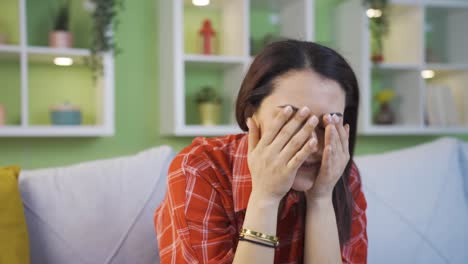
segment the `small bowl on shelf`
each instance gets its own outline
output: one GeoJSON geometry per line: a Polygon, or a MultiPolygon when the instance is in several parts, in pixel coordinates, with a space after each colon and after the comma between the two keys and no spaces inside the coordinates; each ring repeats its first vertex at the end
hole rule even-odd
{"type": "Polygon", "coordinates": [[[81,125],[82,119],[81,111],[79,107],[71,105],[67,103],[61,105],[53,106],[49,109],[50,111],[50,117],[52,125],[81,125]]]}

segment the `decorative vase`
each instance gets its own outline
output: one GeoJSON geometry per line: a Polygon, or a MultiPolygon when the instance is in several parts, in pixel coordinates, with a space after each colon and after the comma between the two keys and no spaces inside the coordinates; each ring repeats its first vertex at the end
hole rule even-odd
{"type": "Polygon", "coordinates": [[[395,115],[389,104],[389,103],[386,102],[381,104],[379,110],[376,115],[375,119],[375,123],[377,124],[384,125],[390,125],[394,123],[395,121],[395,115]]]}
{"type": "Polygon", "coordinates": [[[0,126],[2,126],[6,124],[6,110],[4,106],[5,105],[0,104],[0,126]]]}
{"type": "Polygon", "coordinates": [[[221,104],[215,103],[200,103],[198,106],[201,124],[204,125],[216,125],[220,123],[221,104]]]}
{"type": "Polygon", "coordinates": [[[49,47],[56,48],[71,48],[73,45],[73,36],[71,32],[67,31],[52,31],[50,32],[49,33],[49,47]]]}

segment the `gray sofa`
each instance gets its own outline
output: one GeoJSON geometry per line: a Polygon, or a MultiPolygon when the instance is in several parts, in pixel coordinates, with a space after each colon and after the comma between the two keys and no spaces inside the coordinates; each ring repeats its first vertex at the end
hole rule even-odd
{"type": "MultiPolygon", "coordinates": [[[[163,198],[166,188],[166,174],[168,166],[175,153],[169,146],[164,146],[144,151],[132,156],[88,162],[67,167],[22,171],[19,180],[29,230],[31,253],[31,263],[66,264],[80,263],[99,264],[115,263],[150,264],[159,263],[156,239],[153,226],[154,210],[163,198]]],[[[443,138],[423,145],[382,154],[356,157],[355,160],[361,172],[364,190],[368,203],[368,209],[369,263],[415,263],[468,263],[468,145],[451,138],[443,138]]]]}

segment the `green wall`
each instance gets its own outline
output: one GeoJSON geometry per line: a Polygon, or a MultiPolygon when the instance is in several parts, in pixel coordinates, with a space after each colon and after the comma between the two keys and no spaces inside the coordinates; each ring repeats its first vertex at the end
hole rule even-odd
{"type": "MultiPolygon", "coordinates": [[[[10,164],[18,164],[25,168],[36,168],[71,164],[82,161],[132,154],[143,149],[163,144],[168,144],[178,150],[191,142],[192,138],[181,138],[167,137],[159,135],[159,85],[158,42],[157,35],[158,31],[157,0],[142,0],[140,1],[126,1],[126,7],[121,16],[121,23],[116,34],[118,42],[123,51],[116,59],[116,132],[114,137],[102,138],[0,138],[0,166],[10,164]]],[[[435,139],[436,137],[426,136],[376,137],[359,137],[357,145],[357,152],[361,154],[366,153],[375,153],[414,145],[435,139]]],[[[468,142],[468,134],[457,136],[468,142]]],[[[321,39],[331,38],[330,35],[321,39]]]]}

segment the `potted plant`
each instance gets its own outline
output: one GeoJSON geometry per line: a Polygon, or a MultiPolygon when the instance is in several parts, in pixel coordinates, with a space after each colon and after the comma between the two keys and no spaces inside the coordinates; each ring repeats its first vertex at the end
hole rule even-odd
{"type": "Polygon", "coordinates": [[[220,96],[214,88],[210,86],[204,86],[197,92],[195,100],[197,104],[200,120],[202,125],[215,125],[220,123],[220,119],[221,107],[222,100],[220,96]]]}
{"type": "Polygon", "coordinates": [[[379,105],[379,108],[377,113],[376,113],[374,122],[377,124],[385,125],[389,125],[394,123],[395,121],[395,116],[394,112],[391,107],[390,103],[396,96],[396,94],[394,90],[390,89],[382,89],[382,90],[377,93],[376,92],[375,98],[379,105]]]}
{"type": "Polygon", "coordinates": [[[388,12],[387,8],[388,4],[388,0],[363,0],[363,4],[367,9],[367,14],[370,19],[369,24],[371,36],[371,60],[376,63],[384,62],[383,49],[383,38],[388,32],[388,18],[387,16],[388,12]]]}
{"type": "Polygon", "coordinates": [[[56,16],[54,21],[53,30],[49,32],[49,46],[55,48],[71,48],[73,44],[73,38],[72,34],[69,30],[69,16],[70,2],[69,0],[64,3],[60,5],[56,16]]]}
{"type": "Polygon", "coordinates": [[[117,46],[113,33],[117,28],[119,22],[117,14],[124,8],[124,0],[88,0],[88,5],[90,5],[92,10],[93,29],[92,30],[92,40],[90,48],[91,56],[88,63],[96,78],[103,74],[102,53],[113,51],[116,55],[121,51],[117,46]]]}

